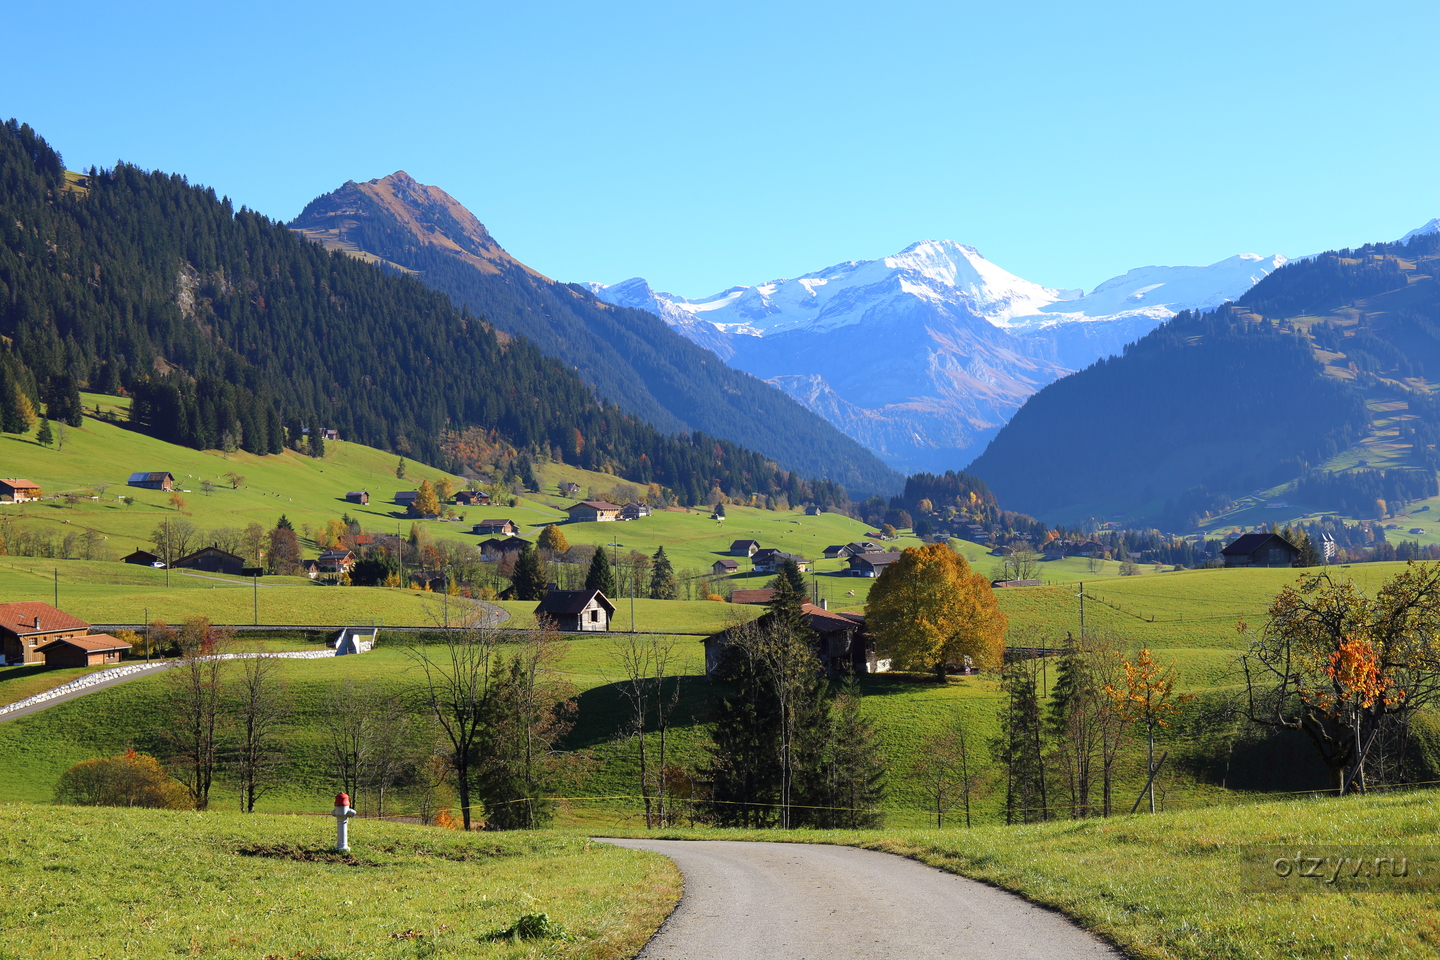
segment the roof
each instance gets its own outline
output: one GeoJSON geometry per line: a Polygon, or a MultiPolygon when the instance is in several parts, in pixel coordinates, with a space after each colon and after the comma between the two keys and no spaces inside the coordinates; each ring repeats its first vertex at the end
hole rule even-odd
{"type": "Polygon", "coordinates": [[[502,551],[517,551],[530,544],[530,542],[519,537],[494,538],[482,542],[478,545],[483,552],[486,548],[502,551]]]}
{"type": "Polygon", "coordinates": [[[134,557],[147,558],[151,560],[161,560],[161,557],[143,549],[138,549],[122,558],[122,561],[127,560],[134,557]]]}
{"type": "Polygon", "coordinates": [[[0,626],[21,636],[70,630],[89,630],[90,624],[63,612],[45,603],[33,602],[0,603],[0,626]],[[39,628],[35,626],[35,617],[41,618],[39,628]]]}
{"type": "Polygon", "coordinates": [[[1298,548],[1277,534],[1268,532],[1264,533],[1252,533],[1243,535],[1221,551],[1222,555],[1249,555],[1268,543],[1272,539],[1277,540],[1286,547],[1298,552],[1298,548]]]}
{"type": "Polygon", "coordinates": [[[728,568],[738,568],[738,562],[729,558],[720,558],[714,562],[728,568]]]}
{"type": "Polygon", "coordinates": [[[348,491],[346,495],[348,497],[358,496],[363,495],[368,495],[368,491],[360,490],[355,490],[353,491],[348,491]]]}
{"type": "Polygon", "coordinates": [[[162,481],[167,478],[173,480],[173,475],[166,471],[156,472],[142,472],[131,473],[128,482],[155,482],[162,481]]]}
{"type": "Polygon", "coordinates": [[[487,519],[476,522],[475,527],[502,527],[506,525],[511,525],[518,526],[514,522],[508,519],[487,519]]]}
{"type": "Polygon", "coordinates": [[[17,478],[0,478],[0,483],[4,483],[14,489],[40,489],[39,485],[31,481],[17,478]]]}
{"type": "Polygon", "coordinates": [[[404,500],[413,500],[418,498],[418,490],[412,491],[400,491],[395,494],[394,499],[397,503],[404,500]]]}
{"type": "Polygon", "coordinates": [[[782,563],[791,559],[797,563],[810,563],[808,559],[798,555],[788,553],[775,548],[767,548],[756,552],[752,559],[757,563],[776,562],[782,563]]]}
{"type": "Polygon", "coordinates": [[[607,510],[618,511],[623,508],[614,504],[602,501],[582,501],[566,508],[567,511],[572,511],[583,507],[587,507],[596,510],[607,510]]]}
{"type": "Polygon", "coordinates": [[[107,634],[90,634],[90,635],[61,638],[57,638],[35,648],[42,651],[48,648],[64,645],[69,645],[90,652],[100,652],[114,650],[129,650],[132,645],[107,634]]]}
{"type": "Polygon", "coordinates": [[[607,610],[607,614],[614,614],[616,607],[598,590],[581,590],[571,591],[553,590],[546,594],[535,610],[535,614],[549,614],[572,615],[581,613],[588,607],[592,600],[596,601],[607,610]]]}
{"type": "Polygon", "coordinates": [[[802,606],[802,611],[806,614],[809,627],[819,633],[831,633],[843,630],[852,630],[858,627],[863,629],[865,622],[864,616],[859,614],[845,614],[826,610],[806,601],[802,606]]]}
{"type": "Polygon", "coordinates": [[[901,558],[901,554],[884,552],[866,552],[853,555],[848,559],[850,563],[862,562],[874,566],[883,566],[897,561],[901,558]]]}
{"type": "Polygon", "coordinates": [[[329,550],[321,553],[318,559],[323,562],[329,560],[341,560],[353,557],[353,552],[349,550],[329,550]]]}
{"type": "Polygon", "coordinates": [[[773,598],[774,588],[763,588],[761,589],[750,589],[746,590],[738,589],[732,592],[731,602],[737,604],[764,605],[770,603],[773,598]]]}
{"type": "Polygon", "coordinates": [[[758,547],[759,543],[757,540],[751,539],[740,539],[732,542],[731,546],[731,550],[753,544],[758,547]]]}

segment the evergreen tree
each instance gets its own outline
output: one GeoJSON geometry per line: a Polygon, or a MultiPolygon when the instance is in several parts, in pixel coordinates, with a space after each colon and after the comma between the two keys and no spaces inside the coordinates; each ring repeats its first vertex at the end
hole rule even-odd
{"type": "Polygon", "coordinates": [[[405,459],[402,455],[398,461],[395,470],[395,474],[398,479],[404,479],[406,474],[406,463],[405,459]]]}
{"type": "Polygon", "coordinates": [[[600,547],[596,551],[588,570],[584,585],[586,590],[598,590],[607,597],[614,597],[618,595],[614,573],[610,563],[609,558],[604,549],[600,547]]]}
{"type": "Polygon", "coordinates": [[[779,573],[767,586],[776,589],[782,579],[787,582],[791,591],[804,599],[807,595],[807,585],[797,562],[793,559],[786,559],[783,563],[779,573]]]}
{"type": "Polygon", "coordinates": [[[770,588],[774,591],[768,605],[771,617],[779,628],[808,638],[812,636],[803,607],[806,601],[803,578],[798,591],[791,579],[783,571],[770,582],[770,588]]]}
{"type": "Polygon", "coordinates": [[[36,437],[37,442],[48,447],[54,442],[54,438],[49,417],[46,416],[41,419],[41,425],[36,437]]]}
{"type": "Polygon", "coordinates": [[[311,427],[308,438],[308,443],[307,452],[310,457],[319,459],[323,459],[325,455],[325,443],[322,429],[318,427],[311,427]]]}
{"type": "Polygon", "coordinates": [[[884,817],[879,809],[884,797],[885,765],[872,719],[863,711],[859,683],[852,677],[847,677],[838,693],[828,701],[817,697],[814,719],[801,725],[801,761],[795,814],[797,823],[828,829],[861,829],[879,827],[884,817]]]}
{"type": "Polygon", "coordinates": [[[276,529],[293,530],[294,528],[292,523],[283,513],[276,524],[276,529]]]}
{"type": "Polygon", "coordinates": [[[1032,822],[1047,819],[1043,745],[1043,721],[1037,693],[1036,673],[1033,661],[1021,661],[1004,666],[1001,673],[1000,735],[991,741],[991,754],[1003,766],[1005,778],[1005,823],[1032,822]]]}
{"type": "Polygon", "coordinates": [[[649,595],[651,599],[672,600],[676,598],[677,592],[677,584],[671,563],[666,555],[662,544],[652,558],[652,564],[649,595]]]}
{"type": "Polygon", "coordinates": [[[542,600],[547,590],[547,576],[544,562],[532,545],[526,544],[517,557],[511,576],[511,580],[517,600],[542,600]]]}

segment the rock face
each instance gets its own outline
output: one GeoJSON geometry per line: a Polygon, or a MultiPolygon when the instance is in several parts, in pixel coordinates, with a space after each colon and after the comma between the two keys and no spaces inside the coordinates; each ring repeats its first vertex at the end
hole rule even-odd
{"type": "Polygon", "coordinates": [[[984,258],[975,248],[948,241],[922,241],[881,260],[846,262],[796,278],[733,288],[695,301],[654,290],[641,278],[588,286],[605,301],[651,311],[684,336],[715,351],[731,365],[768,380],[903,471],[955,469],[968,464],[1029,397],[1050,382],[1121,349],[1182,309],[1206,309],[1238,296],[1286,259],[1241,255],[1204,267],[1144,267],[1106,281],[1089,292],[1048,288],[1015,276],[984,258]]]}

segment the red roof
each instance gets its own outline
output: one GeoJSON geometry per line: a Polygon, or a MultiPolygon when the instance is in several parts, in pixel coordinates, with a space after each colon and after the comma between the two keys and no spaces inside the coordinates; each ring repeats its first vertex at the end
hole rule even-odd
{"type": "Polygon", "coordinates": [[[63,612],[43,602],[14,602],[0,604],[0,627],[22,636],[72,630],[89,630],[90,624],[63,612]]]}
{"type": "Polygon", "coordinates": [[[89,635],[55,639],[39,646],[36,650],[42,650],[59,645],[70,645],[91,652],[104,652],[118,649],[127,650],[131,649],[131,644],[107,634],[93,634],[89,635]]]}
{"type": "Polygon", "coordinates": [[[27,480],[15,478],[2,478],[0,481],[14,489],[40,489],[39,485],[27,480]]]}
{"type": "Polygon", "coordinates": [[[607,502],[599,501],[583,501],[566,508],[567,511],[576,509],[580,507],[589,507],[596,510],[603,510],[620,511],[622,507],[607,502]]]}
{"type": "Polygon", "coordinates": [[[763,588],[761,589],[737,589],[732,592],[731,602],[737,604],[765,605],[772,601],[774,593],[773,588],[763,588]]]}

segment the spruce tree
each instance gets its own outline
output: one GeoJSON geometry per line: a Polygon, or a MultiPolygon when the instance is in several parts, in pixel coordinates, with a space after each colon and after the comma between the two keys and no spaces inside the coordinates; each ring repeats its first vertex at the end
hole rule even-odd
{"type": "Polygon", "coordinates": [[[807,596],[807,585],[797,563],[794,559],[786,559],[776,577],[767,585],[772,588],[777,588],[782,580],[788,583],[790,590],[803,599],[807,596]]]}
{"type": "Polygon", "coordinates": [[[37,442],[48,447],[54,442],[54,437],[49,418],[46,416],[42,418],[40,427],[36,437],[37,442]]]}
{"type": "Polygon", "coordinates": [[[586,590],[598,590],[607,597],[613,597],[617,595],[615,576],[608,557],[605,551],[602,547],[597,549],[589,568],[584,585],[586,590]]]}
{"type": "Polygon", "coordinates": [[[652,558],[652,565],[650,585],[650,599],[671,600],[676,599],[677,589],[677,584],[671,563],[666,555],[662,544],[652,558]]]}
{"type": "Polygon", "coordinates": [[[543,599],[547,586],[547,576],[544,563],[536,550],[527,543],[517,557],[511,576],[511,580],[517,600],[536,601],[543,599]]]}

